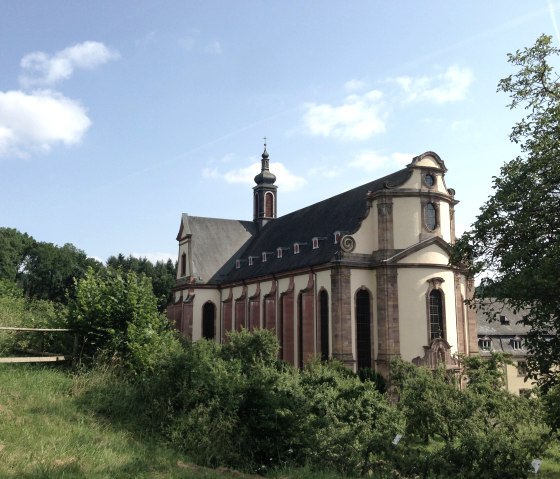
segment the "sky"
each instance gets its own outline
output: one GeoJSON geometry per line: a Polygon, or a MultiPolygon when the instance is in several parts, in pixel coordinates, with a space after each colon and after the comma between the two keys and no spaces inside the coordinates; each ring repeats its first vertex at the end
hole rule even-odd
{"type": "Polygon", "coordinates": [[[277,176],[279,216],[399,170],[424,151],[434,151],[446,162],[446,185],[456,190],[456,224],[458,232],[468,229],[491,192],[492,177],[498,175],[502,165],[520,152],[508,139],[512,127],[524,112],[509,110],[507,95],[495,91],[499,80],[516,71],[507,61],[507,54],[532,45],[541,33],[552,35],[557,46],[560,2],[551,0],[395,1],[270,0],[134,1],[0,1],[0,225],[28,233],[37,240],[62,245],[68,242],[101,261],[120,253],[158,260],[177,257],[176,238],[182,214],[245,220],[252,220],[252,190],[266,136],[271,170],[277,176]]]}

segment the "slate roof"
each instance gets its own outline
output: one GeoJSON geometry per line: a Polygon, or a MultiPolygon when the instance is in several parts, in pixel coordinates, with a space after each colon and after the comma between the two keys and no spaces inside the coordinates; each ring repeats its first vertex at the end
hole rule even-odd
{"type": "Polygon", "coordinates": [[[342,235],[354,233],[359,227],[367,211],[366,195],[369,191],[376,192],[401,185],[410,178],[413,170],[406,168],[389,175],[270,221],[255,235],[246,247],[233,258],[233,266],[223,278],[226,283],[328,263],[332,260],[339,247],[334,241],[334,233],[339,230],[342,235]],[[321,238],[318,249],[312,249],[312,240],[315,237],[321,238]],[[277,247],[286,247],[282,258],[277,258],[277,247]],[[300,243],[300,254],[293,254],[293,246],[296,242],[300,243]],[[235,269],[235,259],[242,259],[241,268],[235,269]],[[266,262],[262,261],[262,252],[270,252],[266,262]],[[253,256],[253,266],[248,265],[248,256],[253,256]]]}
{"type": "Polygon", "coordinates": [[[182,234],[192,234],[191,242],[193,255],[192,254],[193,275],[196,279],[204,283],[219,284],[230,269],[235,266],[235,257],[241,253],[257,230],[256,224],[251,221],[246,221],[199,217],[183,214],[182,222],[186,230],[182,234]]]}
{"type": "Polygon", "coordinates": [[[483,338],[488,337],[491,341],[491,350],[479,350],[482,356],[489,355],[493,352],[500,352],[506,354],[519,356],[526,354],[526,350],[523,344],[521,349],[513,349],[513,345],[512,340],[517,337],[522,339],[527,333],[529,328],[519,322],[527,312],[523,311],[516,313],[500,304],[494,303],[494,309],[499,312],[495,321],[489,321],[488,317],[484,314],[484,310],[477,310],[478,337],[483,338]],[[501,320],[501,316],[505,317],[505,321],[501,320]]]}

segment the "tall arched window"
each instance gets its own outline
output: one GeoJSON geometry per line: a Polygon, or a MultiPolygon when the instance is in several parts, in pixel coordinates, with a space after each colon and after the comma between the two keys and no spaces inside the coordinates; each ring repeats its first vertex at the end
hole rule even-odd
{"type": "Polygon", "coordinates": [[[321,356],[321,360],[328,360],[329,356],[329,348],[330,344],[329,337],[329,305],[328,294],[326,290],[321,290],[319,296],[320,318],[320,334],[321,356]]]}
{"type": "Polygon", "coordinates": [[[357,351],[357,365],[358,369],[365,368],[372,368],[371,328],[371,307],[370,294],[367,290],[363,289],[356,294],[356,329],[357,351]]]}
{"type": "Polygon", "coordinates": [[[270,218],[274,217],[274,198],[272,193],[268,191],[265,195],[265,217],[270,218]]]}
{"type": "Polygon", "coordinates": [[[432,231],[436,229],[437,225],[437,213],[436,208],[434,204],[430,202],[425,205],[425,223],[428,230],[432,231]]]}
{"type": "Polygon", "coordinates": [[[215,339],[215,306],[212,302],[208,302],[203,305],[202,330],[202,337],[206,339],[215,339]]]}
{"type": "Polygon", "coordinates": [[[429,309],[430,331],[430,340],[441,338],[445,338],[443,307],[443,299],[441,291],[438,289],[433,289],[429,294],[429,309]]]}
{"type": "Polygon", "coordinates": [[[183,252],[181,256],[180,274],[182,278],[183,277],[186,275],[186,253],[183,252]]]}

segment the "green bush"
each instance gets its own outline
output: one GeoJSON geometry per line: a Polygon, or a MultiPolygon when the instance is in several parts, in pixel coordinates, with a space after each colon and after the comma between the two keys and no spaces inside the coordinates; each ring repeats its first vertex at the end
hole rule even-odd
{"type": "MultiPolygon", "coordinates": [[[[67,310],[64,305],[45,300],[32,300],[24,298],[22,290],[13,283],[0,279],[0,326],[7,327],[48,328],[68,328],[67,319],[67,310]]],[[[57,333],[0,331],[0,355],[15,354],[20,354],[25,351],[37,353],[50,352],[60,354],[71,354],[73,349],[73,335],[64,333],[57,333]]]]}
{"type": "Polygon", "coordinates": [[[392,442],[397,434],[403,432],[405,417],[378,392],[375,383],[368,381],[362,382],[359,377],[353,374],[339,362],[324,363],[315,361],[308,364],[302,375],[303,390],[310,403],[310,440],[308,444],[308,460],[318,469],[334,470],[347,475],[372,475],[381,477],[392,472],[394,467],[390,462],[394,448],[392,442]]]}
{"type": "Polygon", "coordinates": [[[104,356],[121,363],[135,374],[148,374],[160,367],[160,363],[165,363],[168,356],[181,347],[176,333],[167,319],[157,309],[157,300],[153,294],[150,280],[143,275],[139,276],[132,272],[124,273],[120,271],[107,270],[95,271],[90,268],[85,277],[76,281],[75,294],[69,301],[69,325],[78,332],[81,339],[80,350],[81,359],[86,361],[104,356]]]}
{"type": "Polygon", "coordinates": [[[459,389],[458,378],[442,369],[432,371],[399,361],[392,362],[393,385],[399,397],[398,407],[406,417],[406,434],[395,462],[402,474],[424,477],[499,478],[518,478],[527,477],[532,459],[539,457],[546,449],[551,433],[545,422],[543,409],[538,401],[512,395],[503,388],[503,359],[497,356],[487,361],[477,357],[463,358],[464,372],[468,379],[464,390],[459,389]]]}

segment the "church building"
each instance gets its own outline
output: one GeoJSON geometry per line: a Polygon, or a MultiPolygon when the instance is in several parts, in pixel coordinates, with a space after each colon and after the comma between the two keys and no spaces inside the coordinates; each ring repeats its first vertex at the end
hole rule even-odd
{"type": "Polygon", "coordinates": [[[281,359],[300,367],[312,357],[337,358],[355,371],[366,366],[387,375],[389,361],[394,357],[433,367],[443,363],[449,370],[458,368],[454,353],[471,354],[478,351],[476,314],[464,305],[464,299],[472,294],[473,283],[460,270],[449,265],[450,246],[455,240],[454,209],[457,202],[454,190],[445,185],[445,163],[436,153],[427,152],[413,158],[404,169],[277,218],[278,189],[275,175],[269,170],[269,155],[265,145],[260,173],[255,177],[252,221],[198,217],[183,213],[177,238],[179,245],[177,278],[173,303],[168,306],[168,316],[185,336],[193,340],[205,338],[223,342],[231,330],[267,328],[275,331],[281,347],[281,359]]]}

